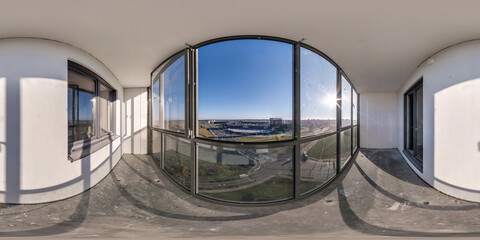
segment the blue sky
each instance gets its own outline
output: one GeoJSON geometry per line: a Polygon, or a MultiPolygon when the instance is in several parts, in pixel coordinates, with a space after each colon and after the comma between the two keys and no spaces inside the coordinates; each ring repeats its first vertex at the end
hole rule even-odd
{"type": "Polygon", "coordinates": [[[335,66],[319,55],[305,48],[301,48],[300,68],[301,72],[301,119],[336,119],[336,82],[337,70],[335,66]]]}
{"type": "Polygon", "coordinates": [[[250,40],[235,40],[216,43],[199,48],[198,53],[198,111],[200,120],[207,119],[265,119],[273,117],[279,117],[285,119],[292,119],[293,48],[291,44],[274,41],[248,39],[250,40]]]}
{"type": "MultiPolygon", "coordinates": [[[[245,39],[220,42],[204,46],[198,49],[198,112],[200,120],[213,119],[263,119],[274,118],[292,119],[293,59],[293,45],[281,42],[265,40],[245,39]]],[[[336,119],[336,67],[319,55],[307,49],[301,48],[301,119],[336,119]]],[[[184,56],[177,60],[164,72],[165,106],[165,118],[172,120],[184,119],[184,56]]],[[[342,102],[346,105],[351,103],[346,99],[342,102]]],[[[154,116],[159,113],[153,112],[154,116]]]]}

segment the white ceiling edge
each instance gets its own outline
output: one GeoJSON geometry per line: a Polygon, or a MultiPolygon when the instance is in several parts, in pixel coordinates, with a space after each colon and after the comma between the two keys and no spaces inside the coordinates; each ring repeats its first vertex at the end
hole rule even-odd
{"type": "Polygon", "coordinates": [[[297,40],[306,38],[306,43],[325,53],[344,70],[359,92],[396,92],[422,62],[436,52],[450,45],[480,37],[480,13],[480,1],[474,0],[390,0],[303,0],[299,1],[279,0],[248,0],[236,1],[214,0],[144,0],[140,1],[118,0],[91,0],[75,1],[53,0],[1,0],[0,5],[0,38],[13,37],[31,37],[52,39],[70,44],[90,53],[104,63],[117,77],[124,87],[149,87],[150,72],[166,58],[185,47],[185,43],[194,44],[215,38],[236,35],[265,35],[297,40]]]}

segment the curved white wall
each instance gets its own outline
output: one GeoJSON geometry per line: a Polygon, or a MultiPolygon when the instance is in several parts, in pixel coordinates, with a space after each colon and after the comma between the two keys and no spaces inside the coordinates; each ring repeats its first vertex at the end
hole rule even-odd
{"type": "Polygon", "coordinates": [[[38,203],[63,199],[80,193],[93,186],[106,176],[116,164],[122,155],[121,138],[117,138],[113,143],[82,159],[72,162],[67,160],[67,60],[72,60],[90,69],[106,80],[113,87],[117,90],[116,113],[116,135],[122,135],[121,129],[123,88],[112,73],[97,59],[85,52],[69,45],[53,41],[36,39],[20,39],[0,39],[0,202],[17,203],[38,203]]]}
{"type": "Polygon", "coordinates": [[[423,98],[424,132],[423,173],[416,171],[418,175],[435,188],[452,196],[473,201],[480,202],[480,56],[480,41],[472,41],[449,48],[433,56],[434,62],[430,64],[425,63],[417,69],[403,86],[398,95],[398,121],[399,125],[398,134],[398,147],[401,152],[404,148],[403,120],[404,114],[403,97],[408,88],[423,76],[423,98]]]}

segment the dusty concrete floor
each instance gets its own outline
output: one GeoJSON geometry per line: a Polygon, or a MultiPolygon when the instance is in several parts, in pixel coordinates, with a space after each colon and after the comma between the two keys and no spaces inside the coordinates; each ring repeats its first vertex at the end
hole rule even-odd
{"type": "Polygon", "coordinates": [[[104,180],[87,192],[69,199],[47,204],[27,205],[0,204],[0,237],[67,238],[193,238],[230,239],[234,238],[265,239],[277,238],[288,239],[330,239],[334,237],[348,239],[397,238],[450,237],[480,237],[480,204],[463,201],[445,195],[431,188],[416,176],[404,161],[397,150],[373,150],[363,149],[341,175],[326,188],[309,198],[289,203],[272,206],[252,207],[235,207],[217,204],[192,197],[175,186],[160,172],[150,158],[144,155],[124,155],[122,160],[104,180]]]}

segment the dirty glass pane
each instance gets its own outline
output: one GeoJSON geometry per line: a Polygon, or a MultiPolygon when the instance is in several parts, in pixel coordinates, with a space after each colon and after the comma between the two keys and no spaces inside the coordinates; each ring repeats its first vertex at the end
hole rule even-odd
{"type": "Polygon", "coordinates": [[[287,147],[264,149],[238,149],[213,146],[202,144],[198,144],[198,171],[199,183],[198,181],[199,194],[210,197],[222,200],[244,202],[261,202],[288,199],[293,197],[293,147],[287,147]]]}
{"type": "Polygon", "coordinates": [[[164,138],[165,142],[164,169],[175,181],[190,190],[191,184],[191,177],[193,162],[191,155],[191,144],[189,140],[168,135],[165,134],[164,138]]]}
{"type": "Polygon", "coordinates": [[[351,155],[351,131],[352,133],[351,129],[349,129],[342,132],[341,131],[340,138],[340,144],[341,153],[340,162],[340,166],[343,167],[345,163],[351,155]]]}
{"type": "Polygon", "coordinates": [[[300,189],[302,194],[310,191],[322,185],[330,179],[336,174],[336,134],[319,140],[301,144],[301,156],[300,160],[301,164],[301,174],[300,189]]]}

